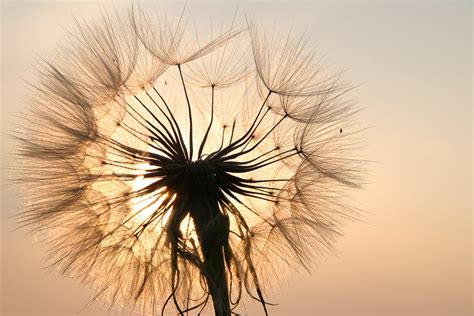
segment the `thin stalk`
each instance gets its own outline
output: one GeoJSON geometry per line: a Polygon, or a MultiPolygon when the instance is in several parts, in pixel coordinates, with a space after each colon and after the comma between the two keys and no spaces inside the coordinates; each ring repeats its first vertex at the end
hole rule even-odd
{"type": "Polygon", "coordinates": [[[207,129],[200,146],[198,154],[198,157],[200,160],[202,152],[212,125],[213,121],[214,113],[214,95],[215,87],[213,84],[211,87],[212,90],[211,95],[211,117],[210,122],[207,129]]]}
{"type": "MultiPolygon", "coordinates": [[[[176,127],[177,133],[179,141],[178,142],[184,153],[187,158],[187,156],[188,154],[186,146],[184,145],[184,141],[182,135],[179,125],[174,117],[174,116],[170,108],[165,100],[155,87],[153,85],[153,88],[155,92],[160,98],[161,99],[170,115],[173,122],[176,127]]],[[[170,125],[172,126],[174,132],[173,123],[172,125],[170,121],[170,125]]]]}
{"type": "Polygon", "coordinates": [[[254,132],[254,128],[258,121],[260,115],[262,111],[272,92],[270,90],[263,102],[252,124],[245,134],[241,137],[221,150],[220,148],[217,152],[216,152],[210,155],[213,158],[220,158],[225,155],[229,153],[236,148],[240,147],[242,145],[236,145],[243,141],[245,142],[245,139],[254,132]]]}
{"type": "Polygon", "coordinates": [[[192,121],[193,123],[192,116],[192,112],[190,103],[187,91],[182,72],[180,63],[179,65],[178,63],[178,68],[183,87],[185,95],[188,108],[189,124],[190,131],[189,135],[190,139],[189,142],[190,146],[189,151],[190,149],[188,160],[192,162],[193,152],[193,126],[192,121]]]}

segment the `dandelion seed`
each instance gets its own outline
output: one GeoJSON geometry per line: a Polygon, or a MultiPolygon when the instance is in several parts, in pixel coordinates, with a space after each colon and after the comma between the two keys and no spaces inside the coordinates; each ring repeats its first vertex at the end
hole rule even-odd
{"type": "Polygon", "coordinates": [[[100,298],[129,310],[152,315],[176,312],[202,311],[212,305],[216,315],[231,315],[246,296],[259,301],[266,315],[269,307],[265,290],[272,279],[300,266],[307,268],[320,254],[331,250],[342,221],[357,217],[355,211],[347,202],[346,187],[359,187],[362,162],[353,157],[358,134],[352,122],[357,109],[344,98],[349,88],[341,83],[341,74],[329,75],[315,60],[303,37],[270,35],[250,21],[245,28],[220,26],[207,41],[188,32],[184,18],[155,20],[139,10],[132,10],[128,17],[104,13],[102,23],[92,25],[77,22],[78,30],[67,45],[59,49],[55,60],[40,65],[38,79],[32,86],[34,97],[31,110],[17,133],[21,163],[17,178],[23,182],[26,200],[21,218],[23,224],[48,237],[51,265],[96,289],[95,300],[100,298]]]}

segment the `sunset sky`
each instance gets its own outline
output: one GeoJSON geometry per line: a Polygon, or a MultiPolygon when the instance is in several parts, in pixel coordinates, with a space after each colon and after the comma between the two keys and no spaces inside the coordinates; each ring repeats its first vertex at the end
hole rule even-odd
{"type": "MultiPolygon", "coordinates": [[[[242,21],[247,16],[270,26],[274,23],[281,29],[307,30],[311,35],[310,43],[316,46],[326,62],[333,70],[345,69],[345,80],[357,86],[350,96],[364,109],[359,116],[359,123],[368,129],[361,135],[365,145],[360,154],[370,161],[365,188],[354,193],[357,207],[363,211],[363,221],[348,223],[336,247],[336,254],[322,259],[309,273],[303,270],[295,274],[268,295],[270,302],[280,304],[270,309],[270,315],[471,315],[473,306],[472,237],[473,170],[472,165],[473,123],[472,100],[472,3],[431,1],[363,2],[346,0],[335,2],[264,1],[260,2],[236,1],[207,2],[189,1],[185,12],[197,22],[203,19],[227,19],[233,16],[237,7],[242,21]]],[[[1,207],[1,263],[0,315],[106,315],[99,302],[84,309],[93,292],[54,272],[49,272],[43,259],[46,254],[45,248],[22,230],[14,230],[17,226],[12,216],[17,213],[18,200],[9,187],[2,186],[1,207]]],[[[97,1],[1,1],[1,130],[6,131],[19,113],[26,108],[27,92],[23,83],[31,77],[32,67],[40,57],[50,57],[74,25],[73,15],[92,22],[99,17],[97,1]]],[[[183,4],[165,2],[151,6],[143,2],[144,8],[154,7],[177,15],[183,4]]],[[[7,155],[13,142],[2,135],[2,170],[13,163],[7,155]]],[[[261,315],[261,306],[249,302],[243,312],[249,315],[261,315]]],[[[125,9],[129,2],[115,1],[118,11],[125,9]]],[[[121,315],[113,311],[109,315],[121,315]]]]}

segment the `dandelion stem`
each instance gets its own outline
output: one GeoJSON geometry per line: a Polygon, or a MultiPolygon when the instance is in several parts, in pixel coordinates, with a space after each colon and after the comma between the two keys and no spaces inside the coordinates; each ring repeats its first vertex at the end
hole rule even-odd
{"type": "MultiPolygon", "coordinates": [[[[178,136],[177,136],[179,140],[178,142],[181,148],[184,153],[185,158],[188,154],[186,146],[185,146],[181,131],[179,125],[176,120],[172,112],[164,98],[162,96],[154,86],[153,87],[153,88],[155,92],[160,98],[161,99],[170,115],[173,122],[176,127],[176,132],[178,136]]],[[[173,129],[173,123],[172,125],[170,121],[170,124],[173,129]]]]}
{"type": "MultiPolygon", "coordinates": [[[[152,101],[155,105],[165,117],[170,125],[175,138],[175,144],[179,144],[179,152],[185,159],[184,151],[183,149],[184,145],[182,142],[182,137],[179,137],[177,132],[171,120],[152,97],[151,96],[147,91],[146,93],[147,95],[152,101]]],[[[170,135],[170,138],[172,138],[169,132],[165,127],[165,129],[168,135],[170,135]]],[[[174,122],[176,123],[172,114],[171,112],[170,114],[174,122]]],[[[166,104],[163,99],[161,100],[166,104]]],[[[158,96],[161,98],[161,95],[158,96]]]]}
{"type": "Polygon", "coordinates": [[[254,145],[250,148],[245,151],[235,154],[237,155],[236,157],[247,154],[248,153],[252,151],[260,145],[271,133],[276,128],[281,124],[281,122],[288,117],[288,115],[284,115],[261,139],[254,145]]]}
{"type": "Polygon", "coordinates": [[[235,129],[236,124],[236,120],[234,119],[232,126],[231,133],[230,137],[229,144],[230,145],[232,141],[235,129]]]}
{"type": "Polygon", "coordinates": [[[230,152],[235,149],[237,144],[246,139],[246,137],[252,133],[253,133],[253,129],[258,120],[259,117],[262,111],[272,92],[270,90],[263,102],[252,124],[245,134],[240,138],[227,146],[223,149],[222,150],[220,149],[216,152],[207,157],[210,158],[218,159],[224,156],[230,152]]]}
{"type": "MultiPolygon", "coordinates": [[[[156,116],[140,99],[136,96],[134,96],[134,97],[150,115],[154,118],[157,123],[161,125],[170,136],[171,137],[168,130],[164,125],[156,116]]],[[[165,137],[159,130],[156,130],[160,133],[165,137]]]]}
{"type": "MultiPolygon", "coordinates": [[[[137,118],[130,112],[127,113],[139,124],[150,132],[152,132],[151,129],[153,129],[155,136],[157,132],[158,133],[160,134],[162,139],[171,147],[174,147],[175,142],[172,142],[173,138],[165,127],[163,123],[154,116],[155,119],[160,126],[162,126],[168,135],[169,138],[166,137],[161,130],[162,129],[155,128],[157,127],[153,124],[152,124],[146,119],[135,109],[129,103],[125,101],[126,103],[132,111],[142,119],[146,124],[145,124],[137,118]]],[[[140,103],[149,113],[149,109],[141,102],[140,103]]],[[[168,157],[172,157],[171,155],[168,157]]],[[[176,153],[178,153],[177,150],[176,153]]]]}
{"type": "Polygon", "coordinates": [[[212,92],[211,93],[211,117],[210,122],[207,129],[200,146],[198,154],[198,159],[201,159],[201,155],[208,136],[210,130],[213,122],[214,114],[214,95],[215,87],[213,84],[211,87],[212,92]]]}
{"type": "Polygon", "coordinates": [[[190,146],[189,151],[189,155],[188,160],[192,162],[193,152],[193,125],[192,112],[190,103],[187,91],[180,64],[177,64],[178,68],[183,87],[185,95],[188,108],[189,124],[189,130],[190,128],[189,137],[190,137],[189,142],[190,146]]]}
{"type": "Polygon", "coordinates": [[[288,117],[288,115],[284,115],[265,135],[253,146],[250,148],[244,151],[228,156],[223,157],[222,159],[227,159],[225,160],[232,159],[233,159],[242,155],[244,155],[250,152],[251,152],[261,144],[281,122],[288,117]]]}

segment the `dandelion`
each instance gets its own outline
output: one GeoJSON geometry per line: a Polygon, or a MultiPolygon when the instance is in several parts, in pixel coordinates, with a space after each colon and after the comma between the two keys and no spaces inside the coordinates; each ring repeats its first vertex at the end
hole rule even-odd
{"type": "Polygon", "coordinates": [[[357,216],[347,199],[347,188],[360,186],[361,162],[353,157],[357,146],[357,132],[353,119],[358,109],[344,97],[350,87],[342,83],[340,73],[332,75],[317,61],[304,36],[293,38],[291,33],[270,35],[250,21],[240,28],[233,20],[229,27],[222,24],[207,33],[190,32],[183,17],[175,19],[150,17],[135,8],[125,18],[117,13],[104,13],[102,21],[96,24],[77,23],[77,30],[52,60],[38,66],[38,79],[31,85],[34,95],[31,107],[16,135],[20,142],[18,153],[20,158],[17,178],[24,184],[25,204],[20,216],[22,223],[47,240],[52,267],[96,289],[92,301],[100,299],[128,310],[145,314],[185,313],[213,308],[216,315],[231,315],[246,296],[259,301],[266,315],[269,308],[266,291],[274,278],[301,266],[307,268],[323,253],[331,250],[343,222],[357,216]]]}

